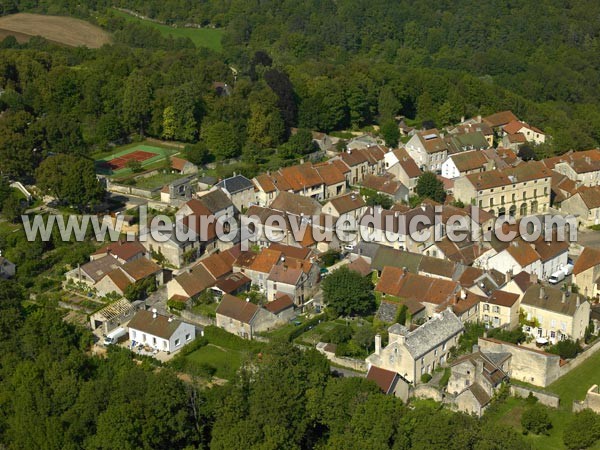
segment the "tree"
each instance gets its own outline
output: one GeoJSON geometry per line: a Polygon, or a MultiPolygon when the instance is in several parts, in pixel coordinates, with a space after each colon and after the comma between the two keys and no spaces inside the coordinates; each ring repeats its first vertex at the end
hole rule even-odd
{"type": "Polygon", "coordinates": [[[373,312],[375,305],[372,282],[358,273],[350,270],[346,266],[336,270],[323,280],[322,287],[325,302],[329,308],[333,310],[335,314],[343,316],[366,315],[373,312]]]}
{"type": "Polygon", "coordinates": [[[184,153],[187,160],[197,165],[202,165],[206,163],[210,160],[210,153],[207,146],[204,142],[198,142],[198,143],[186,145],[184,149],[184,153]]]}
{"type": "Polygon", "coordinates": [[[311,131],[306,129],[301,128],[297,130],[297,132],[291,136],[288,141],[285,145],[289,148],[292,153],[296,155],[303,155],[311,153],[315,151],[317,147],[313,139],[311,131]]]}
{"type": "Polygon", "coordinates": [[[261,148],[265,148],[276,147],[281,141],[285,131],[283,121],[278,111],[272,109],[267,105],[263,103],[255,103],[250,106],[251,114],[248,123],[248,140],[261,148]]]}
{"type": "Polygon", "coordinates": [[[104,191],[96,177],[93,161],[80,157],[72,155],[58,154],[47,158],[42,162],[36,171],[36,178],[38,187],[43,191],[47,192],[67,204],[82,207],[96,202],[101,199],[104,191]]]}
{"type": "Polygon", "coordinates": [[[425,172],[418,179],[416,188],[416,192],[419,197],[428,198],[440,203],[444,202],[446,195],[442,181],[438,179],[435,173],[431,172],[425,172]]]}
{"type": "Polygon", "coordinates": [[[573,415],[565,427],[563,434],[563,442],[568,449],[573,450],[588,448],[595,444],[600,438],[600,416],[588,408],[573,415]]]}
{"type": "Polygon", "coordinates": [[[141,162],[135,159],[127,160],[126,167],[129,169],[134,173],[140,172],[142,170],[142,166],[141,162]]]}
{"type": "Polygon", "coordinates": [[[2,205],[2,214],[7,221],[12,222],[17,222],[23,213],[25,209],[22,204],[21,199],[16,193],[12,192],[4,201],[2,205]]]}
{"type": "Polygon", "coordinates": [[[142,137],[146,128],[150,120],[152,108],[152,98],[153,96],[151,83],[148,78],[139,72],[135,72],[127,78],[125,83],[122,108],[124,121],[130,131],[138,130],[142,137]]]}
{"type": "Polygon", "coordinates": [[[296,96],[293,85],[286,73],[276,69],[270,69],[265,72],[264,77],[267,84],[277,96],[277,106],[284,122],[285,127],[289,128],[295,125],[297,121],[297,111],[296,96]]]}
{"type": "Polygon", "coordinates": [[[524,161],[528,161],[537,159],[536,154],[534,150],[531,145],[527,144],[524,144],[520,146],[518,153],[518,157],[522,159],[524,161]]]}
{"type": "Polygon", "coordinates": [[[169,106],[164,109],[163,115],[162,132],[163,138],[168,139],[173,139],[175,136],[175,114],[173,106],[169,106]]]}
{"type": "Polygon", "coordinates": [[[398,126],[395,121],[387,121],[382,125],[380,130],[381,134],[385,141],[386,146],[396,148],[398,145],[400,137],[400,134],[398,126]]]}
{"type": "Polygon", "coordinates": [[[380,123],[384,123],[393,120],[394,118],[402,108],[402,105],[392,87],[388,85],[382,87],[379,94],[377,103],[378,107],[378,111],[380,123]]]}
{"type": "Polygon", "coordinates": [[[552,424],[546,407],[538,403],[537,403],[524,411],[521,418],[521,424],[526,431],[536,434],[547,434],[552,427],[552,424]]]}
{"type": "Polygon", "coordinates": [[[202,138],[210,151],[214,153],[217,159],[221,160],[231,158],[239,155],[240,147],[239,139],[235,130],[231,124],[226,122],[216,122],[203,125],[202,130],[202,138]]]}
{"type": "Polygon", "coordinates": [[[548,349],[548,352],[559,355],[562,359],[571,359],[576,357],[579,352],[581,352],[581,347],[578,342],[570,339],[562,340],[559,341],[548,349]]]}

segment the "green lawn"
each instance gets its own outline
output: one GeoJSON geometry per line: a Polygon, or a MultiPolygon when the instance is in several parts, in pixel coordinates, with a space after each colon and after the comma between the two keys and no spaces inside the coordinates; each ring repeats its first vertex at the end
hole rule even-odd
{"type": "MultiPolygon", "coordinates": [[[[566,424],[572,416],[572,400],[582,400],[590,386],[594,384],[600,384],[600,352],[595,354],[579,366],[549,386],[545,390],[560,395],[560,405],[558,409],[548,408],[553,426],[548,436],[527,435],[535,449],[565,449],[562,440],[563,434],[566,424]]],[[[527,406],[524,399],[510,397],[503,403],[493,406],[484,419],[501,423],[514,427],[516,431],[522,432],[520,421],[522,413],[527,406]]],[[[590,448],[600,450],[600,441],[590,448]]]]}
{"type": "Polygon", "coordinates": [[[597,352],[578,367],[573,370],[550,385],[547,390],[560,395],[561,408],[571,408],[573,400],[583,400],[588,389],[594,384],[600,385],[600,352],[597,352]]]}
{"type": "Polygon", "coordinates": [[[208,28],[177,28],[166,25],[160,24],[147,20],[143,20],[121,11],[113,9],[114,14],[129,21],[140,22],[155,28],[164,36],[171,36],[174,38],[188,38],[193,42],[196,47],[204,47],[214,50],[218,52],[222,50],[222,44],[221,42],[224,31],[220,29],[208,28]]]}
{"type": "Polygon", "coordinates": [[[160,187],[170,183],[182,177],[182,175],[174,173],[160,173],[150,177],[144,178],[140,178],[135,181],[135,186],[139,188],[146,189],[152,189],[160,187]]]}
{"type": "Polygon", "coordinates": [[[232,379],[235,373],[242,363],[246,355],[241,352],[216,346],[213,344],[208,344],[208,345],[197,350],[186,357],[191,362],[208,364],[216,368],[215,376],[219,378],[228,379],[232,379]]]}
{"type": "Polygon", "coordinates": [[[234,377],[236,372],[245,361],[254,358],[264,348],[265,344],[255,341],[245,340],[214,326],[209,326],[204,329],[204,339],[207,344],[189,353],[176,356],[177,359],[176,364],[183,358],[182,370],[193,375],[198,375],[202,376],[202,371],[200,365],[208,365],[216,369],[215,376],[219,378],[230,380],[234,377]]]}

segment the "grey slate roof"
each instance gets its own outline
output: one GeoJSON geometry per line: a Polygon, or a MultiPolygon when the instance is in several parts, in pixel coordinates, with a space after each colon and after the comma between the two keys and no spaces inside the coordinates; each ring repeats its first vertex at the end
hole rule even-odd
{"type": "MultiPolygon", "coordinates": [[[[458,334],[464,330],[464,326],[460,319],[450,310],[445,310],[413,331],[405,334],[405,346],[413,358],[416,359],[427,353],[458,334]]],[[[398,324],[394,324],[388,330],[390,333],[399,332],[403,333],[406,328],[398,324]]]]}
{"type": "Polygon", "coordinates": [[[247,178],[242,175],[237,175],[232,177],[224,179],[215,185],[231,194],[234,194],[241,191],[249,189],[254,189],[254,184],[247,178]]]}
{"type": "Polygon", "coordinates": [[[210,212],[214,214],[227,208],[232,206],[232,202],[227,196],[221,189],[216,189],[202,196],[198,199],[210,212]]]}

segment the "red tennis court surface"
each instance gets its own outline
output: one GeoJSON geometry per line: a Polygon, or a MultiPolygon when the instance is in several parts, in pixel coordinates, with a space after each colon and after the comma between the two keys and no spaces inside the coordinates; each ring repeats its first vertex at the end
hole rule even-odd
{"type": "Polygon", "coordinates": [[[154,153],[138,150],[132,152],[122,156],[114,158],[110,160],[105,163],[113,170],[118,170],[126,167],[127,163],[132,160],[136,160],[140,162],[150,159],[158,155],[154,153]]]}

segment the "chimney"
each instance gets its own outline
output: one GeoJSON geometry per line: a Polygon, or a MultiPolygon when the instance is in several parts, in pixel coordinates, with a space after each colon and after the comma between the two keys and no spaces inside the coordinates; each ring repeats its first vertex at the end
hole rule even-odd
{"type": "Polygon", "coordinates": [[[250,298],[249,297],[245,297],[247,298],[245,299],[248,304],[250,302],[250,298]]]}
{"type": "Polygon", "coordinates": [[[540,287],[539,295],[539,299],[544,299],[545,295],[545,290],[543,286],[540,287]]]}
{"type": "Polygon", "coordinates": [[[580,299],[579,295],[577,295],[576,304],[576,308],[579,308],[580,304],[580,299]]]}
{"type": "Polygon", "coordinates": [[[381,336],[380,334],[376,334],[375,337],[375,354],[379,356],[381,352],[381,336]]]}
{"type": "Polygon", "coordinates": [[[563,291],[562,296],[561,303],[563,303],[564,304],[566,300],[566,291],[563,291]]]}
{"type": "Polygon", "coordinates": [[[472,348],[472,353],[476,353],[480,351],[479,345],[478,344],[474,344],[472,348]]]}
{"type": "Polygon", "coordinates": [[[464,300],[467,296],[467,292],[465,288],[463,287],[462,286],[460,293],[460,298],[464,300]]]}
{"type": "Polygon", "coordinates": [[[512,273],[509,269],[509,271],[506,271],[505,276],[505,283],[511,282],[510,281],[512,278],[512,273]]]}
{"type": "Polygon", "coordinates": [[[156,319],[157,317],[157,312],[156,308],[153,308],[152,311],[153,315],[153,319],[156,319]]]}
{"type": "Polygon", "coordinates": [[[172,322],[173,320],[173,316],[171,316],[168,318],[168,322],[172,322]]]}
{"type": "Polygon", "coordinates": [[[533,284],[537,284],[538,282],[538,278],[537,274],[533,273],[531,274],[530,275],[530,282],[533,284]]]}
{"type": "Polygon", "coordinates": [[[398,344],[403,345],[405,344],[405,336],[403,334],[399,334],[401,335],[398,335],[397,342],[398,344]]]}

